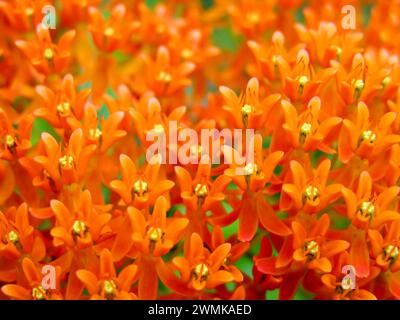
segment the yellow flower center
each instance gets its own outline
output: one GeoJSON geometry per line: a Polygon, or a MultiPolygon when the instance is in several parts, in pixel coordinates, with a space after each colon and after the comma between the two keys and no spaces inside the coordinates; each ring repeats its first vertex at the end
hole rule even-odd
{"type": "Polygon", "coordinates": [[[316,186],[310,185],[306,187],[306,188],[303,195],[303,200],[307,201],[308,202],[316,202],[318,199],[320,195],[319,189],[316,186]]]}
{"type": "Polygon", "coordinates": [[[162,239],[163,235],[163,232],[161,228],[150,227],[147,233],[148,236],[150,241],[155,242],[156,242],[162,239]]]}
{"type": "Polygon", "coordinates": [[[309,123],[305,122],[305,124],[304,122],[300,128],[300,142],[304,143],[306,137],[312,133],[312,125],[309,123]]]}
{"type": "Polygon", "coordinates": [[[365,84],[363,80],[361,79],[359,79],[355,81],[355,89],[357,90],[361,90],[363,89],[365,84]]]}
{"type": "Polygon", "coordinates": [[[68,116],[70,113],[71,107],[69,102],[64,102],[57,105],[57,112],[62,116],[68,116]]]}
{"type": "Polygon", "coordinates": [[[158,81],[168,83],[172,80],[172,78],[170,74],[164,71],[162,71],[158,74],[157,79],[158,81]]]}
{"type": "Polygon", "coordinates": [[[192,156],[201,155],[203,150],[202,148],[203,147],[198,145],[194,145],[190,147],[190,153],[192,156]]]}
{"type": "Polygon", "coordinates": [[[87,231],[87,227],[85,223],[84,222],[79,220],[75,220],[72,227],[72,232],[74,235],[81,236],[87,231]]]}
{"type": "Polygon", "coordinates": [[[352,280],[349,276],[344,282],[342,279],[341,288],[342,289],[345,291],[351,289],[352,285],[352,280]]]}
{"type": "Polygon", "coordinates": [[[143,181],[142,179],[138,179],[134,184],[133,188],[135,193],[141,195],[142,195],[148,191],[148,186],[147,182],[143,181]]]}
{"type": "Polygon", "coordinates": [[[203,197],[207,195],[208,193],[207,186],[203,184],[198,184],[196,185],[194,190],[197,196],[199,197],[203,197]]]}
{"type": "Polygon", "coordinates": [[[13,135],[8,134],[7,136],[6,134],[6,143],[9,148],[10,148],[14,147],[15,143],[15,139],[11,136],[13,135]]]}
{"type": "Polygon", "coordinates": [[[44,300],[46,297],[46,290],[40,285],[32,289],[32,297],[36,300],[44,300]]]}
{"type": "Polygon", "coordinates": [[[319,248],[318,243],[312,240],[313,241],[306,242],[304,246],[305,255],[309,257],[310,258],[315,258],[319,251],[319,248]]]}
{"type": "Polygon", "coordinates": [[[355,81],[354,85],[355,87],[354,98],[357,99],[360,97],[361,93],[364,88],[365,84],[363,80],[361,79],[359,79],[355,81]]]}
{"type": "Polygon", "coordinates": [[[164,129],[163,125],[159,124],[155,124],[157,125],[154,125],[153,130],[157,135],[160,135],[164,133],[164,129]]]}
{"type": "Polygon", "coordinates": [[[8,240],[14,244],[18,243],[19,241],[19,237],[17,233],[13,230],[9,232],[7,236],[8,240]]]}
{"type": "Polygon", "coordinates": [[[59,159],[59,163],[61,167],[61,168],[65,169],[69,169],[73,167],[74,163],[74,159],[72,155],[64,155],[59,159]]]}
{"type": "Polygon", "coordinates": [[[272,56],[272,61],[274,66],[277,66],[277,56],[275,55],[272,56]]]}
{"type": "Polygon", "coordinates": [[[399,254],[399,247],[397,246],[389,245],[385,248],[384,252],[386,257],[388,257],[393,260],[396,260],[398,258],[399,254]]]}
{"type": "Polygon", "coordinates": [[[105,280],[103,283],[103,287],[105,298],[109,299],[113,299],[115,297],[117,289],[117,287],[114,281],[112,280],[105,280]]]}
{"type": "Polygon", "coordinates": [[[343,52],[342,48],[338,47],[334,48],[336,49],[336,56],[337,60],[340,60],[342,56],[342,52],[343,52]]]}
{"type": "Polygon", "coordinates": [[[107,37],[110,37],[114,35],[115,34],[115,30],[111,27],[107,27],[104,31],[104,35],[107,37]]]}
{"type": "Polygon", "coordinates": [[[54,56],[54,53],[52,49],[50,48],[46,48],[44,51],[43,55],[46,60],[52,60],[54,56]]]}
{"type": "Polygon", "coordinates": [[[241,112],[243,117],[247,117],[248,115],[254,111],[254,107],[248,104],[246,104],[241,108],[241,112]]]}
{"type": "Polygon", "coordinates": [[[102,135],[102,131],[100,129],[96,128],[97,129],[90,129],[88,133],[90,139],[95,140],[99,139],[102,135]]]}
{"type": "Polygon", "coordinates": [[[195,278],[196,279],[200,279],[200,281],[205,281],[209,273],[209,269],[206,264],[202,263],[196,265],[192,272],[195,278]]]}
{"type": "Polygon", "coordinates": [[[371,144],[373,144],[376,140],[377,138],[375,133],[374,133],[370,130],[365,130],[367,131],[363,131],[360,137],[360,142],[366,141],[367,142],[371,144]]]}
{"type": "Polygon", "coordinates": [[[386,76],[382,81],[382,85],[384,88],[387,87],[387,86],[392,80],[390,76],[386,76]]]}
{"type": "Polygon", "coordinates": [[[359,209],[359,210],[362,216],[370,218],[375,214],[375,207],[371,202],[367,201],[364,201],[360,204],[359,209]]]}
{"type": "Polygon", "coordinates": [[[300,76],[298,80],[299,84],[299,85],[302,89],[309,81],[309,78],[307,76],[303,75],[304,76],[300,76]]]}
{"type": "Polygon", "coordinates": [[[249,175],[256,174],[258,171],[258,166],[256,164],[252,163],[248,163],[244,168],[244,173],[245,175],[249,175]]]}
{"type": "Polygon", "coordinates": [[[260,14],[257,12],[249,12],[246,16],[247,21],[248,21],[252,24],[256,24],[260,22],[260,14]]]}
{"type": "Polygon", "coordinates": [[[187,59],[192,57],[193,56],[193,52],[189,49],[185,49],[183,50],[182,50],[181,54],[182,58],[187,59]]]}
{"type": "Polygon", "coordinates": [[[32,16],[34,12],[33,8],[29,7],[27,7],[24,11],[26,16],[32,16]]]}

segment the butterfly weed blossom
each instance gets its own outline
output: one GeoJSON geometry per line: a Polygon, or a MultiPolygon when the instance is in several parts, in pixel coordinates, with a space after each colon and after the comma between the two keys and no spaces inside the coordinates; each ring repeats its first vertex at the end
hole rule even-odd
{"type": "Polygon", "coordinates": [[[0,299],[40,300],[77,299],[135,300],[144,299],[267,299],[277,292],[279,299],[400,299],[400,48],[395,40],[400,11],[397,3],[352,1],[356,16],[352,28],[343,28],[341,3],[337,1],[193,1],[132,1],[0,1],[0,295],[0,299]],[[57,18],[56,28],[48,29],[42,22],[42,7],[53,5],[57,18]],[[54,287],[43,286],[42,267],[51,266],[55,271],[54,287]],[[354,280],[350,284],[344,271],[354,270],[354,280]],[[204,140],[197,139],[204,128],[211,134],[204,140]],[[246,137],[236,135],[245,130],[246,137]],[[254,133],[247,140],[247,131],[254,133]]]}

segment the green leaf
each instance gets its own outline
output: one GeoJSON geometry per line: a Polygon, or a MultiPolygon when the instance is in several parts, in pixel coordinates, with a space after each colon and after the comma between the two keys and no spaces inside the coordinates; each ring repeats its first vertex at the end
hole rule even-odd
{"type": "Polygon", "coordinates": [[[224,235],[225,240],[226,239],[235,234],[237,234],[238,230],[238,220],[235,221],[235,222],[228,226],[222,228],[222,229],[224,235]]]}
{"type": "Polygon", "coordinates": [[[344,216],[343,216],[336,212],[332,212],[334,213],[330,213],[331,223],[331,227],[334,229],[338,229],[340,230],[347,229],[352,222],[351,220],[344,216]]]}
{"type": "Polygon", "coordinates": [[[112,53],[113,57],[117,62],[119,65],[128,62],[131,58],[130,56],[119,50],[117,50],[112,53]]]}
{"type": "Polygon", "coordinates": [[[268,300],[279,300],[279,289],[274,289],[276,290],[267,290],[265,293],[265,299],[268,300]]]}
{"type": "Polygon", "coordinates": [[[98,111],[97,114],[99,119],[103,117],[105,119],[107,119],[109,117],[110,113],[106,105],[104,104],[103,103],[101,107],[98,111]]]}
{"type": "Polygon", "coordinates": [[[236,52],[241,43],[243,39],[243,37],[239,35],[234,34],[231,28],[217,28],[213,30],[212,35],[212,40],[215,46],[219,47],[220,49],[225,50],[231,52],[236,52]]]}
{"type": "Polygon", "coordinates": [[[38,227],[38,230],[41,231],[49,230],[52,226],[51,220],[49,219],[44,220],[38,227]]]}
{"type": "Polygon", "coordinates": [[[207,10],[211,8],[214,4],[214,0],[201,0],[202,5],[203,9],[207,10]]]}
{"type": "Polygon", "coordinates": [[[298,288],[298,289],[295,294],[293,299],[296,300],[311,300],[313,298],[314,294],[310,292],[305,290],[300,284],[298,288]]]}
{"type": "Polygon", "coordinates": [[[30,141],[32,146],[36,145],[39,141],[42,133],[46,132],[50,134],[58,141],[62,140],[61,139],[50,124],[45,120],[40,118],[38,118],[34,120],[31,132],[30,141]]]}
{"type": "Polygon", "coordinates": [[[103,199],[106,204],[109,204],[110,202],[110,192],[109,188],[107,188],[103,183],[101,186],[102,191],[103,199]]]}
{"type": "Polygon", "coordinates": [[[148,8],[152,9],[161,1],[159,0],[145,0],[145,3],[148,8]]]}
{"type": "Polygon", "coordinates": [[[250,256],[244,255],[238,260],[233,264],[241,270],[239,271],[241,271],[247,275],[247,276],[252,277],[253,261],[250,256]]]}

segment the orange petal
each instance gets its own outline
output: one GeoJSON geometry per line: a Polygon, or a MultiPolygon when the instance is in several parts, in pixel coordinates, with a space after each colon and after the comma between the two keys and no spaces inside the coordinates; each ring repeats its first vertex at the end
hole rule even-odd
{"type": "Polygon", "coordinates": [[[26,289],[18,285],[10,284],[9,284],[2,286],[1,289],[4,294],[14,299],[21,300],[31,300],[32,298],[31,294],[30,294],[29,290],[26,289]]]}
{"type": "Polygon", "coordinates": [[[369,252],[366,241],[365,236],[365,231],[357,231],[353,237],[352,245],[350,251],[350,256],[351,264],[355,267],[357,277],[364,278],[368,276],[370,272],[369,267],[370,260],[369,262],[369,252]]]}
{"type": "Polygon", "coordinates": [[[116,274],[113,262],[112,256],[109,250],[107,249],[103,249],[100,256],[100,277],[103,278],[112,278],[116,277],[116,274]]]}
{"type": "Polygon", "coordinates": [[[221,267],[229,253],[231,249],[231,244],[229,243],[224,243],[219,246],[210,254],[209,258],[211,265],[211,269],[214,271],[218,270],[221,267]]]}
{"type": "Polygon", "coordinates": [[[266,200],[262,198],[262,200],[259,200],[256,205],[257,211],[258,216],[262,225],[269,231],[275,234],[282,236],[287,236],[292,233],[291,229],[281,220],[278,217],[270,204],[266,200]]]}
{"type": "Polygon", "coordinates": [[[220,270],[213,273],[208,276],[207,281],[206,287],[209,289],[215,288],[216,287],[220,285],[234,280],[234,279],[233,275],[229,272],[222,270],[220,270]]]}
{"type": "Polygon", "coordinates": [[[98,280],[96,276],[91,272],[83,269],[76,271],[76,274],[79,279],[85,286],[90,294],[91,295],[95,294],[97,292],[98,288],[98,280]]]}
{"type": "Polygon", "coordinates": [[[41,276],[39,272],[34,264],[31,259],[27,258],[24,258],[22,262],[22,269],[23,267],[24,274],[28,281],[30,285],[33,285],[39,282],[40,284],[41,280],[41,276]]]}
{"type": "Polygon", "coordinates": [[[119,273],[118,278],[118,282],[120,286],[120,289],[126,291],[130,291],[130,289],[135,278],[138,269],[136,265],[132,264],[128,266],[127,266],[119,273]]]}
{"type": "Polygon", "coordinates": [[[312,260],[309,264],[309,268],[312,269],[318,270],[325,273],[328,273],[332,271],[332,265],[330,261],[325,257],[321,257],[323,258],[312,260]]]}
{"type": "Polygon", "coordinates": [[[329,258],[349,248],[350,244],[346,241],[342,240],[334,240],[327,242],[323,247],[323,254],[328,258],[329,258]]]}

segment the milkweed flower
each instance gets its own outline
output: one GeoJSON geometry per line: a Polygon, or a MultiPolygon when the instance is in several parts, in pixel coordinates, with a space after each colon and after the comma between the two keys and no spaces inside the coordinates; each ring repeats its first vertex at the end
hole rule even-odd
{"type": "Polygon", "coordinates": [[[16,41],[16,44],[27,57],[32,65],[41,73],[47,75],[53,72],[59,73],[64,71],[68,66],[71,55],[69,50],[76,33],[73,29],[67,32],[62,36],[57,44],[53,43],[52,39],[51,39],[49,30],[40,23],[37,25],[36,30],[37,41],[28,41],[20,40],[16,41]]]}
{"type": "Polygon", "coordinates": [[[312,173],[310,172],[308,176],[303,166],[298,162],[294,160],[290,161],[290,166],[293,183],[285,183],[282,187],[282,196],[280,199],[280,208],[285,211],[293,208],[296,210],[302,209],[306,212],[311,213],[319,212],[332,202],[338,199],[342,188],[342,184],[328,184],[329,172],[330,172],[331,162],[329,159],[324,159],[312,173]]]}
{"type": "Polygon", "coordinates": [[[239,210],[239,225],[238,236],[240,240],[245,241],[251,240],[255,234],[259,221],[269,231],[281,235],[287,235],[291,233],[290,228],[282,221],[277,217],[271,205],[264,199],[264,188],[266,184],[272,181],[273,171],[283,156],[283,152],[277,151],[265,156],[262,147],[262,139],[261,135],[255,135],[250,143],[254,148],[254,159],[250,159],[250,155],[247,154],[245,159],[234,149],[228,146],[223,146],[222,150],[229,163],[231,163],[230,168],[225,170],[225,174],[231,178],[243,193],[242,204],[239,210]],[[243,164],[237,164],[238,160],[243,164]],[[239,169],[240,174],[237,173],[239,169]]]}
{"type": "MultiPolygon", "coordinates": [[[[59,291],[60,289],[59,284],[57,284],[55,289],[47,289],[43,288],[42,283],[42,276],[41,272],[38,267],[33,261],[26,257],[22,261],[22,267],[25,283],[20,285],[14,284],[7,284],[1,287],[2,292],[8,296],[14,299],[21,300],[60,300],[63,298],[59,291]]],[[[56,270],[60,271],[60,268],[56,268],[56,270]]],[[[59,280],[59,276],[55,278],[59,280]]]]}
{"type": "Polygon", "coordinates": [[[159,267],[163,262],[161,257],[167,254],[180,239],[189,221],[185,218],[172,217],[166,218],[167,205],[167,201],[164,196],[159,196],[155,202],[153,211],[151,215],[145,215],[137,209],[133,207],[128,207],[128,219],[130,226],[128,233],[116,238],[112,248],[112,252],[114,259],[118,261],[126,255],[134,257],[138,268],[138,293],[140,298],[145,299],[155,299],[157,295],[159,267]]]}
{"type": "Polygon", "coordinates": [[[161,280],[168,286],[170,286],[183,295],[197,296],[202,295],[205,289],[212,289],[218,286],[234,280],[235,278],[231,272],[224,270],[220,270],[232,246],[228,243],[221,244],[216,249],[211,252],[205,248],[199,235],[194,232],[190,238],[190,243],[186,251],[184,257],[176,257],[172,260],[173,268],[179,272],[180,278],[175,277],[171,270],[165,271],[167,267],[162,265],[164,271],[161,275],[161,280]]]}
{"type": "Polygon", "coordinates": [[[314,299],[351,300],[400,299],[399,239],[400,221],[400,60],[396,32],[399,27],[400,11],[396,3],[352,1],[356,13],[345,15],[340,1],[226,1],[99,1],[30,1],[0,0],[0,227],[0,299],[64,299],[68,300],[161,299],[314,299]],[[55,287],[42,284],[44,267],[55,268],[55,287]],[[56,28],[46,27],[52,16],[52,3],[56,14],[56,28]]]}
{"type": "Polygon", "coordinates": [[[111,181],[110,186],[115,192],[119,194],[124,202],[128,205],[132,203],[137,207],[142,208],[154,203],[158,196],[159,196],[171,189],[174,185],[173,181],[165,179],[160,179],[159,174],[161,163],[161,158],[160,154],[153,156],[152,161],[143,170],[138,171],[133,161],[126,155],[122,154],[120,157],[120,162],[122,170],[122,180],[115,180],[111,181]]]}
{"type": "Polygon", "coordinates": [[[103,249],[100,255],[100,266],[98,275],[84,269],[76,271],[78,277],[89,291],[90,299],[97,300],[107,299],[108,300],[128,300],[137,299],[136,295],[129,290],[135,280],[137,266],[133,264],[127,266],[120,271],[118,275],[115,269],[110,251],[107,249],[103,249]]]}

